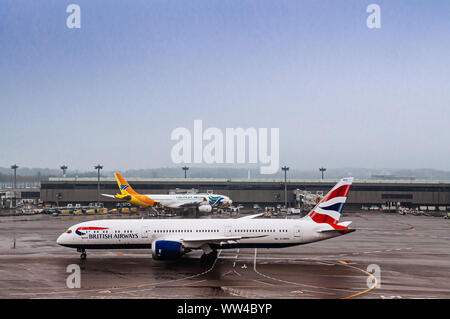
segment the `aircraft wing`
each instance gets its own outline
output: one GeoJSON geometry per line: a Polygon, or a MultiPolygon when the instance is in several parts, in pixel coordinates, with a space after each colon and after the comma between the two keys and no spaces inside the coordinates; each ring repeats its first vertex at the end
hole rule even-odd
{"type": "Polygon", "coordinates": [[[264,213],[260,213],[256,214],[247,216],[244,216],[237,219],[242,220],[243,220],[256,218],[260,216],[264,215],[264,213]]]}
{"type": "Polygon", "coordinates": [[[101,195],[106,197],[115,198],[115,196],[114,195],[106,194],[101,194],[101,195]]]}
{"type": "Polygon", "coordinates": [[[205,238],[192,238],[180,239],[187,248],[197,248],[202,246],[203,245],[208,244],[212,244],[231,243],[235,243],[235,242],[240,240],[258,238],[265,237],[268,235],[257,235],[253,236],[221,236],[205,238]]]}

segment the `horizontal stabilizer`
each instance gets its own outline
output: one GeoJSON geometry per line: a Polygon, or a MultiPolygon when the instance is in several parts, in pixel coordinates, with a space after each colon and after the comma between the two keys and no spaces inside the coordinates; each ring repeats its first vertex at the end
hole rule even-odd
{"type": "Polygon", "coordinates": [[[115,196],[114,195],[106,194],[101,194],[101,195],[106,197],[115,198],[115,196]]]}
{"type": "Polygon", "coordinates": [[[103,196],[120,200],[127,201],[131,200],[132,198],[132,196],[128,194],[118,194],[114,195],[106,194],[100,194],[103,196]]]}
{"type": "Polygon", "coordinates": [[[321,230],[318,232],[323,233],[336,233],[345,234],[350,233],[355,231],[356,229],[345,228],[341,228],[339,229],[331,229],[321,230]]]}
{"type": "Polygon", "coordinates": [[[351,221],[345,221],[347,222],[342,222],[337,225],[347,227],[353,222],[351,221]]]}

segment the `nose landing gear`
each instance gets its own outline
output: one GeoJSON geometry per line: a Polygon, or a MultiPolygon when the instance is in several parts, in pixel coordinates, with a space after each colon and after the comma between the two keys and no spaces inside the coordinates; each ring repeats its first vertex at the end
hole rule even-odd
{"type": "Polygon", "coordinates": [[[81,260],[85,260],[87,257],[87,255],[85,249],[77,249],[78,252],[81,252],[80,257],[81,260]]]}

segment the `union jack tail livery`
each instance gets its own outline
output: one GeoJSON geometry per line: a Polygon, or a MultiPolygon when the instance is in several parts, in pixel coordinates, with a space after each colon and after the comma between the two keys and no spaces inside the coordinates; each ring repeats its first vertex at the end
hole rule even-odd
{"type": "Polygon", "coordinates": [[[353,179],[352,177],[348,177],[340,180],[328,193],[316,206],[308,215],[314,222],[319,223],[324,223],[332,225],[337,225],[345,202],[348,196],[351,185],[352,185],[353,179]]]}

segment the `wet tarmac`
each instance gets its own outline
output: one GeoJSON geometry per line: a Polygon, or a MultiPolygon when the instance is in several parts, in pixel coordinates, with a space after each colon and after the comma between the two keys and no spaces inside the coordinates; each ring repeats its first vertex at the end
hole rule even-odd
{"type": "Polygon", "coordinates": [[[87,260],[81,261],[76,250],[58,246],[55,241],[59,234],[75,223],[100,217],[86,216],[20,216],[0,218],[0,298],[450,298],[450,221],[434,217],[412,216],[371,212],[344,215],[343,220],[352,220],[357,231],[341,237],[301,246],[281,249],[237,249],[220,251],[218,259],[214,263],[202,264],[199,258],[202,252],[191,252],[178,261],[156,261],[151,258],[151,252],[146,250],[89,250],[87,260]],[[81,270],[81,288],[68,289],[66,279],[71,274],[65,271],[70,264],[79,265],[81,270]]]}

